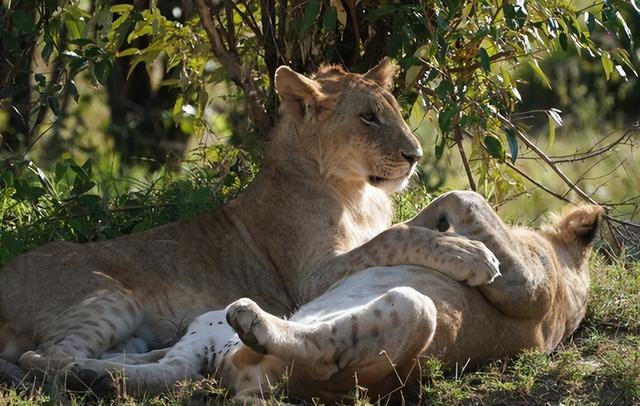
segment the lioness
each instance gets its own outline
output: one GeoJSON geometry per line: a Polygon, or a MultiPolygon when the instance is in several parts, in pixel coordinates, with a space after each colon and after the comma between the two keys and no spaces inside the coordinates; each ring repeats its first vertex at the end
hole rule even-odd
{"type": "Polygon", "coordinates": [[[218,374],[224,384],[234,389],[238,397],[264,396],[285,373],[289,374],[287,388],[292,395],[305,398],[318,397],[329,403],[354,390],[356,384],[366,387],[373,398],[396,392],[407,383],[412,372],[418,372],[413,360],[421,353],[434,356],[449,364],[466,364],[513,355],[528,347],[550,352],[575,329],[584,316],[589,282],[588,259],[603,208],[595,206],[572,207],[543,226],[540,232],[506,227],[480,195],[472,192],[452,192],[438,198],[410,223],[439,230],[451,228],[457,233],[485,242],[499,257],[502,276],[486,276],[476,288],[457,282],[458,275],[409,265],[371,268],[346,277],[320,297],[303,306],[287,321],[267,313],[249,299],[240,299],[224,310],[209,312],[196,318],[183,338],[173,347],[137,355],[120,354],[109,360],[94,360],[80,363],[79,367],[98,373],[106,370],[126,375],[128,390],[156,392],[170,389],[176,381],[209,372],[218,374]]]}
{"type": "Polygon", "coordinates": [[[270,313],[281,315],[310,300],[347,275],[372,266],[413,264],[445,271],[466,270],[459,277],[473,281],[498,272],[495,256],[482,243],[451,233],[445,234],[410,225],[391,226],[392,210],[389,194],[404,188],[422,153],[420,145],[402,118],[398,104],[390,92],[394,71],[393,65],[387,59],[363,75],[346,72],[336,67],[321,68],[312,79],[281,66],[274,81],[281,100],[281,115],[261,173],[243,193],[227,205],[211,213],[109,241],[81,245],[64,242],[51,243],[14,259],[0,270],[0,357],[35,373],[61,370],[73,363],[96,358],[118,343],[134,342],[138,352],[163,346],[176,335],[176,327],[211,309],[221,309],[240,297],[250,297],[270,313]]]}

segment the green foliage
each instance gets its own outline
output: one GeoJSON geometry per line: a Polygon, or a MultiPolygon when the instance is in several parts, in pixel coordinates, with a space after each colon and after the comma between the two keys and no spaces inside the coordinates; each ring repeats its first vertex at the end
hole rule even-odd
{"type": "Polygon", "coordinates": [[[116,17],[112,24],[107,44],[117,58],[130,57],[129,74],[141,63],[150,71],[159,59],[164,60],[164,67],[168,73],[175,72],[162,80],[158,86],[177,87],[180,91],[171,111],[173,121],[183,129],[185,133],[201,136],[205,129],[204,110],[210,98],[205,88],[209,83],[223,81],[219,64],[212,61],[209,54],[210,50],[205,33],[197,20],[192,19],[183,24],[177,21],[173,21],[162,15],[157,7],[136,11],[132,5],[121,4],[113,6],[103,5],[116,17]],[[130,46],[141,39],[147,39],[148,45],[140,49],[130,46]]]}
{"type": "MultiPolygon", "coordinates": [[[[436,2],[430,12],[432,24],[427,25],[428,33],[426,42],[415,49],[406,50],[410,56],[400,60],[402,65],[409,66],[405,80],[408,86],[437,111],[437,122],[441,139],[435,143],[436,156],[442,155],[442,141],[451,146],[460,143],[464,135],[474,138],[482,137],[482,143],[474,142],[470,159],[476,161],[475,170],[480,178],[479,185],[484,194],[498,202],[507,198],[504,184],[513,184],[517,179],[510,171],[486,158],[490,157],[502,163],[505,159],[508,147],[512,163],[517,160],[519,152],[517,136],[525,133],[527,129],[512,116],[522,99],[519,89],[520,66],[528,66],[544,86],[550,87],[550,80],[538,62],[569,43],[579,54],[599,56],[605,61],[604,72],[608,76],[614,65],[622,72],[636,73],[627,51],[621,47],[605,49],[595,43],[593,37],[606,30],[630,41],[631,37],[620,14],[611,2],[579,10],[570,2],[530,2],[502,3],[478,1],[474,2],[436,2]],[[582,17],[594,24],[581,22],[582,17]]],[[[556,124],[561,125],[561,119],[557,110],[549,110],[551,139],[556,124]]],[[[512,192],[519,192],[519,188],[513,188],[512,192]]]]}
{"type": "Polygon", "coordinates": [[[45,171],[26,159],[0,174],[0,264],[29,249],[54,240],[64,240],[82,242],[106,239],[146,229],[175,220],[191,218],[198,213],[213,209],[229,199],[235,197],[254,176],[255,166],[246,153],[236,149],[225,147],[214,147],[195,151],[191,160],[183,162],[184,176],[165,170],[146,180],[136,180],[134,188],[122,190],[114,179],[100,179],[93,174],[92,160],[79,164],[70,159],[59,160],[53,171],[45,171]]]}
{"type": "MultiPolygon", "coordinates": [[[[601,76],[627,78],[636,74],[630,52],[634,51],[634,37],[623,15],[636,10],[616,2],[523,1],[499,2],[491,0],[384,3],[375,7],[365,2],[347,3],[325,0],[304,0],[296,2],[223,2],[203,18],[214,18],[214,36],[207,36],[193,8],[177,8],[177,17],[167,12],[168,6],[154,1],[145,8],[96,0],[89,5],[73,2],[44,2],[36,24],[12,5],[2,17],[8,19],[0,35],[9,45],[17,35],[30,36],[41,43],[41,57],[45,63],[56,62],[59,71],[53,78],[38,73],[34,90],[40,108],[49,109],[56,118],[65,117],[66,97],[79,98],[76,76],[86,71],[96,84],[106,84],[118,60],[126,60],[129,75],[142,63],[149,74],[164,69],[152,86],[177,90],[165,115],[165,125],[178,126],[183,133],[199,136],[212,129],[205,112],[217,98],[210,93],[214,85],[233,82],[228,101],[242,95],[254,101],[241,113],[259,122],[255,112],[262,109],[275,116],[273,73],[278,65],[286,62],[298,70],[311,71],[322,62],[339,62],[351,69],[362,71],[386,55],[396,58],[401,68],[399,91],[412,126],[433,149],[434,158],[439,159],[454,145],[463,152],[463,139],[472,138],[471,151],[461,158],[472,163],[473,173],[468,174],[486,196],[497,202],[522,191],[520,177],[503,164],[507,157],[514,164],[522,150],[518,141],[527,128],[513,115],[522,101],[523,74],[532,74],[541,85],[549,88],[554,82],[543,60],[556,52],[572,53],[601,64],[601,76]]],[[[253,134],[246,125],[231,125],[236,130],[234,141],[248,148],[253,134]]],[[[550,144],[555,136],[555,127],[563,123],[558,110],[548,110],[550,144]]],[[[11,83],[0,92],[4,98],[24,90],[11,83]]],[[[258,133],[266,134],[270,128],[257,128],[258,133]]],[[[231,103],[233,110],[243,105],[231,103]]]]}

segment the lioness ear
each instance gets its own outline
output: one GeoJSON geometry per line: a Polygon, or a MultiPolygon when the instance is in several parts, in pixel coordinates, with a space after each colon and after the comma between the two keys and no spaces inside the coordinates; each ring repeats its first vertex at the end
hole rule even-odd
{"type": "Polygon", "coordinates": [[[379,62],[376,66],[364,74],[364,77],[375,82],[380,86],[390,91],[393,87],[394,78],[397,72],[397,66],[392,62],[390,58],[385,58],[379,62]]]}
{"type": "Polygon", "coordinates": [[[296,107],[302,116],[306,115],[314,104],[321,99],[323,95],[317,82],[298,73],[286,66],[280,66],[275,73],[275,87],[277,92],[280,96],[284,105],[290,104],[296,107]]]}

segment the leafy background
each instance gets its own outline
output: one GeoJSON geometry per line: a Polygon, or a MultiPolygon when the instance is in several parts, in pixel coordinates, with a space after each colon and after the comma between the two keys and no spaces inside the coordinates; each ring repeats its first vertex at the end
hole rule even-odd
{"type": "MultiPolygon", "coordinates": [[[[640,60],[640,8],[637,1],[541,0],[406,1],[328,0],[193,1],[2,0],[0,10],[0,264],[33,247],[58,239],[84,242],[116,237],[212,209],[234,197],[256,174],[278,110],[272,75],[284,63],[301,72],[311,73],[322,63],[336,63],[362,73],[388,55],[401,67],[394,90],[409,124],[422,141],[426,156],[409,191],[397,197],[397,220],[409,218],[434,195],[453,188],[473,188],[484,194],[507,220],[528,223],[570,201],[592,201],[609,208],[601,251],[594,260],[606,277],[596,279],[586,341],[602,337],[608,349],[627,349],[638,336],[637,286],[639,247],[640,168],[637,147],[640,122],[640,84],[636,73],[640,60]]],[[[474,384],[473,374],[456,395],[443,390],[461,383],[429,363],[434,391],[424,390],[428,398],[443,393],[455,401],[495,394],[495,384],[512,400],[514,395],[501,380],[474,384]]],[[[622,360],[618,378],[630,385],[621,399],[639,399],[637,353],[622,360]]],[[[539,378],[546,385],[550,372],[565,355],[556,355],[523,386],[509,386],[529,396],[539,378]]],[[[578,368],[598,351],[578,344],[570,349],[568,368],[578,368]]],[[[499,370],[508,377],[529,376],[508,365],[499,370]]],[[[586,385],[595,384],[597,372],[577,373],[586,385]]]]}

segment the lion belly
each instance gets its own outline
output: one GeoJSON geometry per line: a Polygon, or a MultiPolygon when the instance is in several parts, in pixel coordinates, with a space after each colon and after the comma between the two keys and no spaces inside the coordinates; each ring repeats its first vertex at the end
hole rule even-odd
{"type": "Polygon", "coordinates": [[[336,284],[326,293],[312,302],[302,307],[292,316],[291,320],[305,324],[334,319],[358,306],[362,306],[379,297],[391,289],[404,286],[413,288],[433,301],[437,310],[437,325],[435,335],[425,354],[434,356],[451,365],[458,364],[463,365],[515,354],[523,348],[538,346],[537,337],[538,324],[529,320],[517,320],[503,315],[491,305],[477,288],[470,287],[454,280],[436,271],[414,266],[402,266],[370,268],[353,275],[336,284]]]}

